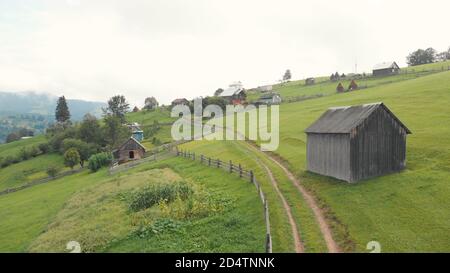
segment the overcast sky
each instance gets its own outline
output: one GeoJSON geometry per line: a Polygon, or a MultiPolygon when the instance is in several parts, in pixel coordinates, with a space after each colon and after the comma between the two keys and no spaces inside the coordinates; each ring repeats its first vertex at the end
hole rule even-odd
{"type": "Polygon", "coordinates": [[[163,103],[169,103],[173,98],[211,95],[217,88],[226,86],[233,81],[241,80],[246,88],[277,82],[288,67],[292,71],[293,79],[330,74],[336,71],[348,73],[355,72],[356,62],[358,72],[369,71],[375,63],[394,60],[403,66],[408,53],[418,48],[434,47],[441,52],[450,46],[448,33],[450,2],[446,0],[411,1],[395,0],[314,1],[214,0],[61,0],[57,1],[21,0],[0,0],[0,90],[16,92],[34,90],[72,98],[103,101],[115,94],[124,94],[132,104],[142,105],[146,96],[154,96],[163,103]]]}

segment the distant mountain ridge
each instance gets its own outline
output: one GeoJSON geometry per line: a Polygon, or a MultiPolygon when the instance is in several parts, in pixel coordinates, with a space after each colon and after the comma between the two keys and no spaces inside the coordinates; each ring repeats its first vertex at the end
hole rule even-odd
{"type": "MultiPolygon", "coordinates": [[[[45,116],[54,116],[55,107],[56,107],[57,96],[33,92],[13,93],[0,91],[0,114],[37,114],[45,116]]],[[[75,121],[80,120],[87,112],[97,116],[101,115],[101,108],[105,106],[107,103],[79,100],[67,98],[66,97],[71,115],[71,119],[75,121]]]]}
{"type": "MultiPolygon", "coordinates": [[[[42,94],[34,92],[13,93],[7,92],[0,92],[0,143],[4,142],[8,134],[18,131],[21,128],[31,129],[36,134],[44,133],[49,124],[53,123],[55,119],[55,112],[57,97],[49,94],[42,94]]],[[[85,114],[89,113],[99,117],[102,112],[102,107],[106,106],[106,103],[69,99],[66,97],[72,121],[78,121],[82,119],[85,114]]]]}

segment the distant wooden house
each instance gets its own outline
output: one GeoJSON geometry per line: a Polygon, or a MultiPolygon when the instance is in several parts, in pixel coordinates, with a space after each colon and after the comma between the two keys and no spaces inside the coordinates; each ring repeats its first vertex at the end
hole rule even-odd
{"type": "Polygon", "coordinates": [[[228,103],[235,105],[244,104],[246,100],[246,94],[245,90],[240,82],[237,82],[232,84],[219,95],[219,97],[221,97],[228,101],[228,103]]]}
{"type": "Polygon", "coordinates": [[[282,100],[280,95],[277,93],[271,93],[269,94],[261,95],[257,102],[258,105],[275,105],[280,104],[282,100]]]}
{"type": "Polygon", "coordinates": [[[406,136],[412,132],[382,103],[355,106],[331,108],[309,127],[305,131],[307,135],[307,169],[312,172],[350,182],[354,182],[399,171],[406,167],[406,136]]]}
{"type": "Polygon", "coordinates": [[[305,81],[305,85],[314,85],[315,83],[315,78],[307,78],[305,81]]]}
{"type": "Polygon", "coordinates": [[[384,76],[398,74],[400,70],[400,67],[395,63],[397,62],[386,62],[378,64],[373,68],[373,76],[384,76]]]}
{"type": "Polygon", "coordinates": [[[144,146],[137,140],[133,137],[130,137],[125,143],[120,146],[117,150],[113,151],[114,158],[118,161],[119,165],[127,162],[144,158],[144,157],[146,150],[144,146]]]}
{"type": "Polygon", "coordinates": [[[172,106],[181,105],[188,105],[189,103],[189,101],[187,99],[183,98],[178,98],[174,100],[173,100],[171,104],[172,106]]]}

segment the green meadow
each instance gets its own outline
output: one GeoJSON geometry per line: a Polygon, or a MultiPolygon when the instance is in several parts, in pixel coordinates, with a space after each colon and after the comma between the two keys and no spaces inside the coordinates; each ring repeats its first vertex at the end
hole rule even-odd
{"type": "Polygon", "coordinates": [[[64,252],[67,242],[76,240],[86,252],[122,251],[131,252],[163,252],[167,251],[196,252],[264,252],[265,229],[262,206],[254,186],[221,170],[212,169],[186,159],[174,158],[165,161],[142,165],[127,172],[109,176],[105,169],[93,174],[87,171],[6,195],[0,196],[0,230],[0,252],[64,252]],[[138,211],[131,211],[129,205],[134,193],[153,185],[169,185],[175,183],[188,183],[192,190],[192,198],[182,201],[177,198],[172,202],[160,203],[138,211]]]}

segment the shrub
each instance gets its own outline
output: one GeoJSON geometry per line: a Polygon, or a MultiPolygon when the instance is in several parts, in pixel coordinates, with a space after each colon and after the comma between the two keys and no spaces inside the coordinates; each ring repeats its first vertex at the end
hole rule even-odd
{"type": "Polygon", "coordinates": [[[193,192],[192,188],[188,184],[179,182],[180,183],[166,184],[159,184],[153,185],[146,187],[132,195],[130,205],[130,209],[133,211],[138,211],[143,210],[149,208],[158,203],[162,201],[167,202],[171,202],[175,200],[177,196],[184,200],[188,198],[193,192]]]}
{"type": "Polygon", "coordinates": [[[31,157],[35,157],[39,155],[40,153],[41,155],[41,150],[36,146],[32,146],[29,150],[30,155],[31,157]]]}
{"type": "Polygon", "coordinates": [[[92,155],[89,159],[88,163],[88,167],[91,171],[95,172],[99,170],[101,168],[107,166],[112,162],[113,158],[111,153],[103,152],[104,153],[100,153],[92,155]]]}
{"type": "Polygon", "coordinates": [[[56,166],[49,166],[47,169],[46,173],[49,175],[47,176],[54,177],[58,174],[59,170],[56,166]]]}
{"type": "Polygon", "coordinates": [[[31,158],[31,150],[28,148],[22,148],[19,153],[19,157],[20,161],[27,160],[30,158],[31,158]]]}
{"type": "Polygon", "coordinates": [[[64,154],[64,164],[72,169],[73,169],[75,165],[79,164],[80,160],[80,156],[78,152],[75,148],[69,148],[64,154]]]}
{"type": "Polygon", "coordinates": [[[50,145],[47,143],[42,143],[38,145],[38,149],[44,154],[48,153],[50,150],[50,145]]]}

